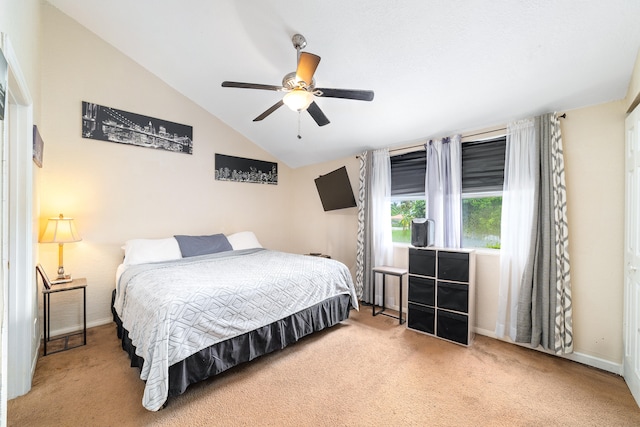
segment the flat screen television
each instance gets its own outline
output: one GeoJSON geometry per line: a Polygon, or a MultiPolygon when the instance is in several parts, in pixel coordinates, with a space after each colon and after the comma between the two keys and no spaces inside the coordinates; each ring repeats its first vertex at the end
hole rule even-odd
{"type": "Polygon", "coordinates": [[[347,172],[344,166],[336,170],[315,179],[315,183],[325,212],[329,211],[357,206],[347,172]]]}

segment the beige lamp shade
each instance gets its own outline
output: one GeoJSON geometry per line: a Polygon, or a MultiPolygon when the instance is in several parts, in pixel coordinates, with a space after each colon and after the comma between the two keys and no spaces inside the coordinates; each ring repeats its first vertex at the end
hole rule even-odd
{"type": "Polygon", "coordinates": [[[77,231],[75,225],[73,218],[65,218],[61,213],[58,218],[49,218],[45,231],[40,239],[40,243],[58,243],[59,247],[58,254],[58,272],[57,279],[51,283],[54,284],[70,282],[72,280],[71,276],[65,274],[63,264],[63,244],[68,243],[77,242],[82,240],[77,231]]]}
{"type": "Polygon", "coordinates": [[[68,243],[81,241],[82,239],[77,232],[73,218],[65,218],[61,213],[58,218],[49,218],[45,231],[40,240],[41,243],[68,243]]]}

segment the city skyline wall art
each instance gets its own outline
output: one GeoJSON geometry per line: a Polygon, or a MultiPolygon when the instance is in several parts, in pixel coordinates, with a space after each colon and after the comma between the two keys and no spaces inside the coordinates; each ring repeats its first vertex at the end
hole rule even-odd
{"type": "Polygon", "coordinates": [[[82,138],[106,141],[137,146],[191,154],[193,150],[193,127],[182,124],[116,109],[88,102],[82,100],[82,138]]]}
{"type": "Polygon", "coordinates": [[[259,160],[231,156],[215,153],[215,179],[223,181],[245,182],[266,184],[277,185],[278,180],[277,163],[259,160]]]}

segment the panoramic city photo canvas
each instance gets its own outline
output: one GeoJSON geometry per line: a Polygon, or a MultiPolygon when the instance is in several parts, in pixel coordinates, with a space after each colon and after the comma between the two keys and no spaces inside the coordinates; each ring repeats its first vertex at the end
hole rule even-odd
{"type": "Polygon", "coordinates": [[[267,184],[277,185],[278,180],[277,163],[252,159],[231,156],[215,153],[215,179],[223,181],[245,182],[267,184]]]}
{"type": "Polygon", "coordinates": [[[83,101],[82,106],[82,137],[84,138],[114,142],[118,143],[192,154],[192,144],[193,130],[191,126],[120,110],[83,101]]]}

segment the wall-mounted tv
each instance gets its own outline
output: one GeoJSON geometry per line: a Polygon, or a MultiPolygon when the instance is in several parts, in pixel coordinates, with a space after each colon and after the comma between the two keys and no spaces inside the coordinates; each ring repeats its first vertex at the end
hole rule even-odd
{"type": "Polygon", "coordinates": [[[315,183],[325,212],[329,211],[357,206],[347,172],[344,166],[336,170],[315,179],[315,183]]]}

